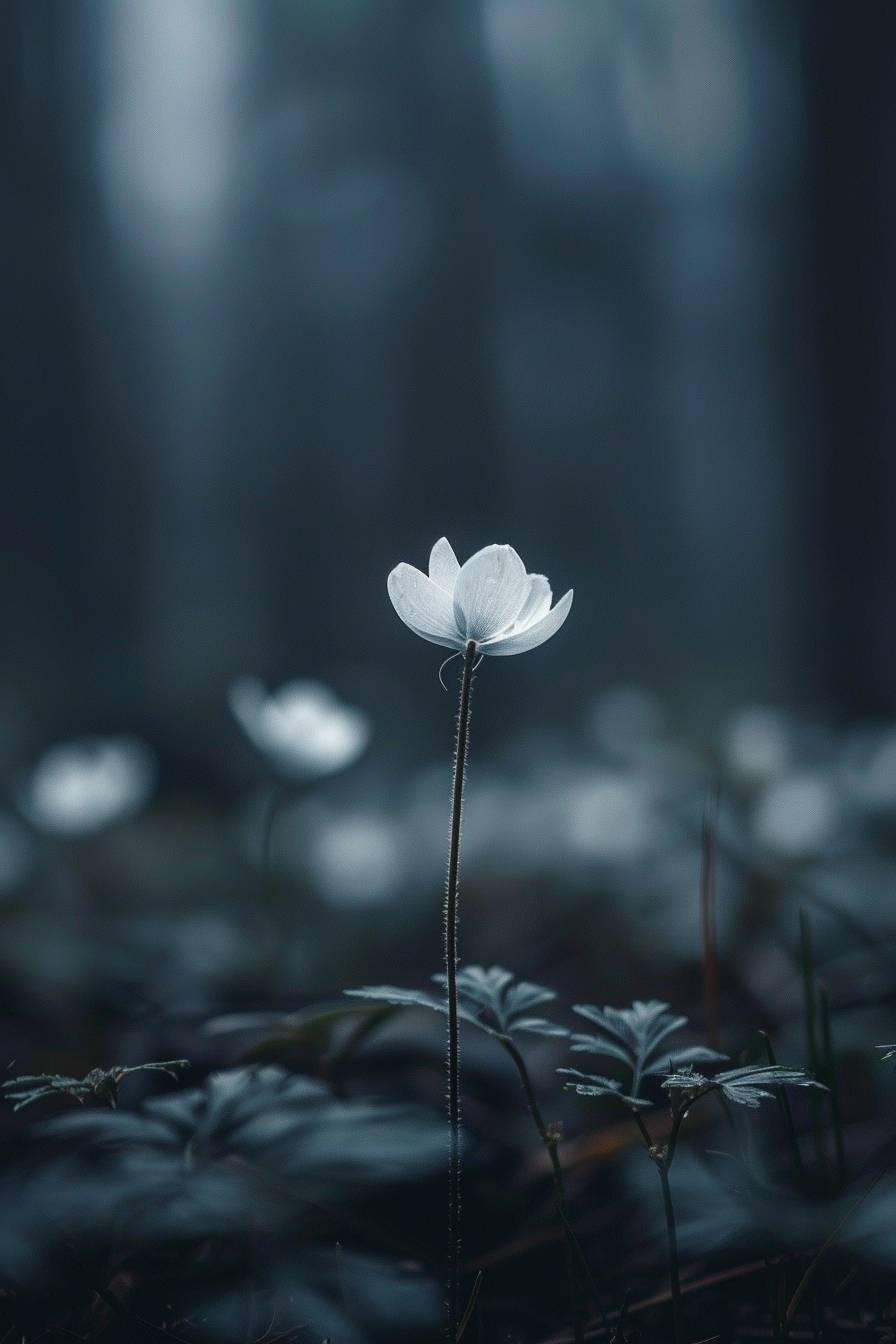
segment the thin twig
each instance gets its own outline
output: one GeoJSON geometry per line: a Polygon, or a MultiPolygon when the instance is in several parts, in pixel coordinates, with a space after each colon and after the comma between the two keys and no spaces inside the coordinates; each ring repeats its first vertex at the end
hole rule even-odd
{"type": "Polygon", "coordinates": [[[703,959],[704,1021],[708,1044],[715,1050],[719,1047],[718,966],[716,935],[715,904],[715,866],[719,792],[717,783],[712,789],[706,802],[703,819],[701,842],[701,861],[700,898],[703,959]]]}
{"type": "Polygon", "coordinates": [[[846,1183],[847,1176],[844,1137],[836,1065],[832,1037],[830,1007],[827,991],[824,985],[819,984],[819,996],[824,1073],[824,1078],[828,1088],[832,1126],[834,1137],[838,1184],[842,1188],[846,1183]]]}
{"type": "Polygon", "coordinates": [[[501,1036],[501,1042],[517,1068],[532,1118],[550,1159],[557,1213],[563,1230],[566,1244],[566,1262],[573,1307],[573,1325],[576,1344],[582,1344],[584,1337],[584,1318],[574,1263],[578,1265],[599,1314],[605,1320],[603,1307],[586,1258],[569,1220],[562,1167],[558,1151],[559,1136],[547,1127],[537,1101],[524,1058],[509,1036],[501,1036]]]}

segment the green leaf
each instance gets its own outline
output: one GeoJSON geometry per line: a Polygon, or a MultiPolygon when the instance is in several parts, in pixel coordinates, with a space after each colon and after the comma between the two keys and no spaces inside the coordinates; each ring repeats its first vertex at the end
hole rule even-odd
{"type": "Polygon", "coordinates": [[[565,1090],[573,1091],[581,1096],[593,1098],[611,1097],[631,1108],[643,1108],[651,1106],[649,1101],[624,1094],[621,1090],[621,1082],[601,1075],[588,1074],[572,1068],[561,1068],[556,1071],[572,1080],[563,1084],[565,1090]]]}
{"type": "Polygon", "coordinates": [[[728,1057],[704,1046],[665,1048],[664,1044],[670,1036],[687,1025],[687,1017],[670,1014],[668,1004],[658,1001],[636,1001],[628,1008],[601,1007],[588,1004],[574,1005],[574,1011],[599,1027],[600,1033],[574,1033],[571,1038],[572,1051],[591,1053],[622,1062],[631,1072],[631,1092],[637,1096],[643,1076],[665,1072],[679,1064],[699,1062],[722,1062],[728,1057]]]}
{"type": "Polygon", "coordinates": [[[758,1065],[729,1070],[708,1078],[689,1068],[666,1078],[661,1086],[671,1093],[685,1091],[703,1094],[717,1089],[730,1102],[758,1109],[763,1100],[774,1099],[775,1094],[766,1089],[770,1087],[793,1086],[827,1089],[803,1070],[777,1065],[758,1065]]]}
{"type": "MultiPolygon", "coordinates": [[[[553,990],[524,981],[514,984],[512,973],[500,967],[485,968],[473,965],[463,967],[457,974],[458,1012],[460,1017],[491,1036],[510,1036],[519,1031],[553,1037],[567,1037],[568,1030],[543,1018],[529,1016],[532,1008],[554,1000],[556,996],[553,990]]],[[[422,1007],[447,1014],[447,1000],[426,992],[389,986],[373,986],[344,992],[349,995],[405,1007],[422,1007]]],[[[446,984],[445,974],[433,975],[433,981],[444,988],[446,984]]]]}

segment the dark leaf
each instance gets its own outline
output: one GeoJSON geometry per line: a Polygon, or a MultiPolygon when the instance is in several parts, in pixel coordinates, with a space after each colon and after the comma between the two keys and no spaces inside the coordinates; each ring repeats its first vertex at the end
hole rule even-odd
{"type": "MultiPolygon", "coordinates": [[[[529,1015],[532,1009],[557,998],[555,993],[547,988],[526,982],[513,983],[512,973],[500,967],[485,968],[473,965],[461,968],[457,974],[458,1012],[460,1017],[493,1036],[510,1035],[519,1030],[547,1036],[564,1037],[569,1034],[566,1028],[529,1015]]],[[[422,991],[401,989],[393,986],[376,986],[344,991],[349,995],[404,1007],[422,1007],[447,1014],[446,999],[422,991]]],[[[434,982],[445,988],[447,979],[443,973],[432,977],[434,982]]]]}
{"type": "Polygon", "coordinates": [[[826,1089],[803,1070],[777,1065],[745,1066],[726,1071],[708,1078],[689,1068],[666,1078],[662,1085],[669,1093],[686,1092],[701,1094],[715,1090],[720,1091],[731,1102],[757,1109],[763,1100],[773,1099],[775,1094],[767,1090],[771,1087],[796,1086],[826,1089]]]}
{"type": "Polygon", "coordinates": [[[574,1011],[599,1027],[600,1033],[576,1033],[571,1036],[572,1051],[591,1053],[616,1060],[626,1065],[631,1073],[631,1091],[635,1095],[639,1094],[642,1077],[663,1072],[679,1063],[723,1061],[727,1057],[704,1046],[666,1048],[664,1044],[670,1036],[687,1025],[687,1018],[669,1013],[669,1004],[658,1001],[635,1001],[630,1008],[599,1007],[587,1004],[574,1005],[574,1011]]]}
{"type": "Polygon", "coordinates": [[[640,1108],[649,1107],[651,1103],[646,1100],[627,1095],[622,1092],[620,1081],[600,1075],[588,1074],[569,1068],[561,1068],[556,1072],[572,1080],[563,1084],[565,1090],[575,1091],[578,1095],[592,1098],[611,1097],[631,1108],[640,1108]]]}

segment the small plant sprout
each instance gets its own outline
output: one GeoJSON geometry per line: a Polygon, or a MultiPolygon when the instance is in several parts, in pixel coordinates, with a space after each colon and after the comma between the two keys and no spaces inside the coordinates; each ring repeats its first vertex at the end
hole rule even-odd
{"type": "MultiPolygon", "coordinates": [[[[514,1037],[518,1032],[556,1038],[568,1038],[569,1030],[541,1016],[534,1016],[533,1011],[556,999],[555,992],[542,986],[522,981],[515,982],[511,972],[500,967],[485,968],[471,964],[459,970],[457,976],[458,1016],[497,1041],[511,1058],[518,1073],[530,1114],[550,1159],[557,1215],[566,1241],[567,1269],[572,1290],[575,1334],[580,1339],[582,1328],[582,1290],[591,1294],[600,1311],[601,1305],[587,1262],[569,1222],[562,1168],[558,1153],[560,1134],[558,1127],[546,1123],[537,1099],[525,1059],[514,1037]]],[[[444,1014],[448,1011],[445,998],[430,993],[384,985],[345,991],[348,995],[398,1007],[423,1007],[444,1014]]],[[[448,978],[441,973],[432,979],[445,987],[448,978]]]]}
{"type": "Polygon", "coordinates": [[[462,565],[444,536],[431,549],[428,576],[409,564],[399,563],[388,576],[387,591],[400,619],[421,638],[463,654],[457,733],[454,757],[449,855],[444,916],[444,937],[448,1027],[447,1059],[449,1140],[448,1243],[448,1340],[454,1344],[458,1336],[459,1203],[460,1185],[459,1146],[460,1118],[457,964],[459,859],[464,780],[466,772],[472,681],[475,663],[481,655],[508,656],[534,649],[555,634],[567,617],[573,598],[571,590],[553,607],[550,584],[543,575],[529,574],[515,550],[506,544],[483,547],[462,565]]]}
{"type": "Polygon", "coordinates": [[[150,749],[134,737],[83,738],[57,745],[45,753],[16,791],[18,806],[27,819],[40,831],[65,839],[74,839],[97,833],[136,814],[148,800],[155,782],[156,764],[150,749]]]}
{"type": "MultiPolygon", "coordinates": [[[[715,1050],[702,1046],[667,1047],[668,1038],[687,1026],[687,1018],[670,1013],[668,1004],[656,1000],[642,1001],[636,1000],[630,1008],[621,1009],[584,1004],[574,1005],[574,1011],[598,1027],[599,1033],[573,1033],[570,1038],[572,1051],[589,1053],[622,1062],[631,1072],[629,1100],[638,1099],[644,1077],[670,1072],[674,1067],[689,1064],[720,1062],[728,1057],[715,1050]]],[[[616,1091],[620,1085],[610,1082],[610,1089],[616,1091]]],[[[564,1073],[577,1074],[576,1070],[560,1070],[564,1073]]],[[[589,1078],[593,1075],[579,1074],[579,1078],[589,1078]]]]}
{"type": "Polygon", "coordinates": [[[82,1104],[89,1100],[108,1105],[113,1109],[117,1108],[120,1085],[128,1075],[141,1072],[160,1072],[177,1081],[177,1071],[189,1067],[189,1060],[181,1059],[169,1061],[148,1063],[130,1067],[118,1066],[108,1069],[94,1068],[81,1078],[58,1075],[24,1075],[0,1084],[5,1100],[13,1102],[13,1109],[17,1111],[47,1096],[73,1098],[82,1104]]]}
{"type": "Polygon", "coordinates": [[[561,1069],[566,1088],[582,1096],[596,1098],[610,1097],[629,1109],[661,1182],[669,1255],[669,1270],[675,1344],[683,1344],[683,1328],[676,1224],[670,1184],[670,1174],[682,1125],[691,1108],[705,1096],[717,1091],[726,1101],[756,1109],[764,1099],[774,1099],[783,1086],[822,1087],[803,1070],[768,1064],[738,1068],[708,1076],[696,1071],[695,1064],[721,1063],[726,1057],[704,1046],[667,1047],[668,1038],[688,1024],[686,1018],[671,1014],[665,1003],[636,1001],[629,1009],[577,1005],[574,1010],[600,1027],[600,1034],[572,1034],[571,1047],[623,1063],[629,1075],[625,1082],[572,1069],[561,1069]],[[661,1087],[666,1091],[670,1112],[670,1128],[662,1140],[653,1139],[642,1114],[652,1104],[640,1094],[645,1077],[665,1074],[661,1087]]]}

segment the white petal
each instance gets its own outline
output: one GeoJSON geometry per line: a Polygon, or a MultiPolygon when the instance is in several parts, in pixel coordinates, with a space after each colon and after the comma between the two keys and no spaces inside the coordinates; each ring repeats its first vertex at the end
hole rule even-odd
{"type": "Polygon", "coordinates": [[[533,574],[528,576],[530,583],[530,591],[514,624],[513,634],[530,626],[544,617],[551,608],[552,592],[547,578],[542,575],[533,574]]]}
{"type": "Polygon", "coordinates": [[[542,619],[515,634],[496,638],[493,643],[484,645],[482,651],[492,656],[507,656],[528,651],[543,643],[558,631],[564,622],[571,607],[574,590],[570,590],[542,619]]]}
{"type": "Polygon", "coordinates": [[[457,577],[460,571],[460,565],[453,549],[446,538],[442,537],[434,545],[430,554],[429,567],[429,576],[431,580],[450,594],[453,594],[457,577]]]}
{"type": "Polygon", "coordinates": [[[424,639],[448,648],[462,648],[464,643],[455,623],[451,596],[415,567],[402,562],[389,574],[387,585],[390,598],[397,613],[405,624],[424,639]]]}
{"type": "Polygon", "coordinates": [[[468,640],[487,641],[503,632],[514,622],[529,594],[530,584],[523,562],[512,547],[505,545],[491,545],[479,551],[462,565],[454,590],[454,613],[458,629],[468,640]]]}

